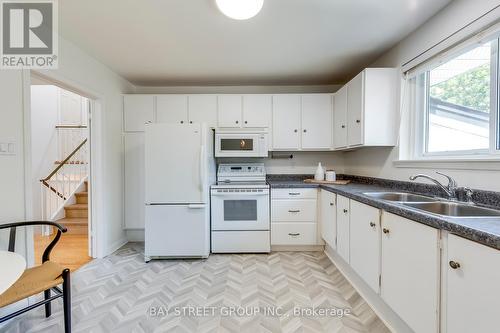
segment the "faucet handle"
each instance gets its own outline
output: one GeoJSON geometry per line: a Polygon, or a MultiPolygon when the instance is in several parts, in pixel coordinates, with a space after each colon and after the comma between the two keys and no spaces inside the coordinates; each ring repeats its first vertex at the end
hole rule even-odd
{"type": "Polygon", "coordinates": [[[471,188],[465,187],[463,187],[463,189],[465,193],[466,199],[467,197],[467,202],[472,203],[473,201],[472,196],[473,198],[474,192],[471,188]]]}
{"type": "Polygon", "coordinates": [[[457,182],[451,177],[443,173],[439,172],[436,171],[436,173],[447,178],[448,180],[448,187],[449,189],[458,187],[457,186],[457,182]]]}

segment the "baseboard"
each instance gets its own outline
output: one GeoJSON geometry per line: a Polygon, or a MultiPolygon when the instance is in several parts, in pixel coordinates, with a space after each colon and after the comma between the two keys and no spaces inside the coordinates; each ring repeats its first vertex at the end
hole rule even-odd
{"type": "Polygon", "coordinates": [[[289,252],[323,252],[324,250],[324,245],[272,245],[271,247],[271,251],[274,252],[286,251],[289,252]]]}
{"type": "Polygon", "coordinates": [[[129,230],[125,230],[126,233],[126,237],[129,242],[144,242],[145,240],[145,233],[144,229],[127,229],[129,230]]]}
{"type": "Polygon", "coordinates": [[[327,256],[343,275],[351,284],[387,327],[394,333],[413,333],[413,331],[382,299],[370,286],[366,284],[352,268],[330,247],[327,244],[324,251],[327,256]]]}
{"type": "Polygon", "coordinates": [[[123,237],[109,245],[107,250],[104,256],[110,255],[119,249],[123,246],[128,243],[128,239],[125,237],[123,237]]]}

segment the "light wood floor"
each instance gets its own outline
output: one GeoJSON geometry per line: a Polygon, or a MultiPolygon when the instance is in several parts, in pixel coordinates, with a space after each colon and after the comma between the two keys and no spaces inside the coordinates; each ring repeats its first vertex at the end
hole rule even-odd
{"type": "MultiPolygon", "coordinates": [[[[88,256],[88,236],[79,234],[63,234],[51,253],[51,259],[62,266],[69,268],[73,272],[93,259],[88,256]]],[[[35,235],[34,239],[35,245],[35,265],[41,264],[42,256],[43,252],[54,236],[54,235],[49,236],[35,235]]]]}

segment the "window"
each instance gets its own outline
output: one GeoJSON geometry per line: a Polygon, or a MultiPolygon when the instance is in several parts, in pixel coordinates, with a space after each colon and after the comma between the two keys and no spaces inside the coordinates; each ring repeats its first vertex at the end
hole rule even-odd
{"type": "Polygon", "coordinates": [[[414,157],[419,158],[446,156],[458,156],[491,155],[499,153],[499,102],[498,68],[499,58],[499,37],[491,37],[484,42],[461,48],[427,66],[427,70],[422,70],[411,80],[414,96],[414,104],[416,128],[414,157]]]}

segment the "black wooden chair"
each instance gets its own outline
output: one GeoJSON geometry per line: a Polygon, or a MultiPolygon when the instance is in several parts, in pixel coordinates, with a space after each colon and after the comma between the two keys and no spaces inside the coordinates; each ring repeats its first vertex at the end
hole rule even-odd
{"type": "MultiPolygon", "coordinates": [[[[48,318],[51,314],[51,302],[59,297],[63,298],[64,321],[65,333],[71,333],[71,327],[70,270],[62,267],[56,263],[50,260],[50,253],[61,237],[61,234],[67,231],[65,227],[57,223],[48,221],[29,221],[0,225],[0,230],[10,228],[10,234],[8,247],[8,251],[14,252],[15,248],[16,230],[17,227],[35,226],[51,226],[57,228],[57,233],[45,250],[42,257],[42,264],[38,266],[26,269],[20,278],[8,289],[4,293],[0,294],[0,308],[19,301],[28,297],[44,292],[44,299],[25,308],[19,310],[0,318],[1,323],[42,305],[45,305],[45,314],[48,318]],[[58,286],[62,284],[62,291],[58,286]],[[51,296],[51,289],[55,293],[51,296]]],[[[1,269],[8,269],[6,266],[1,269]]]]}

